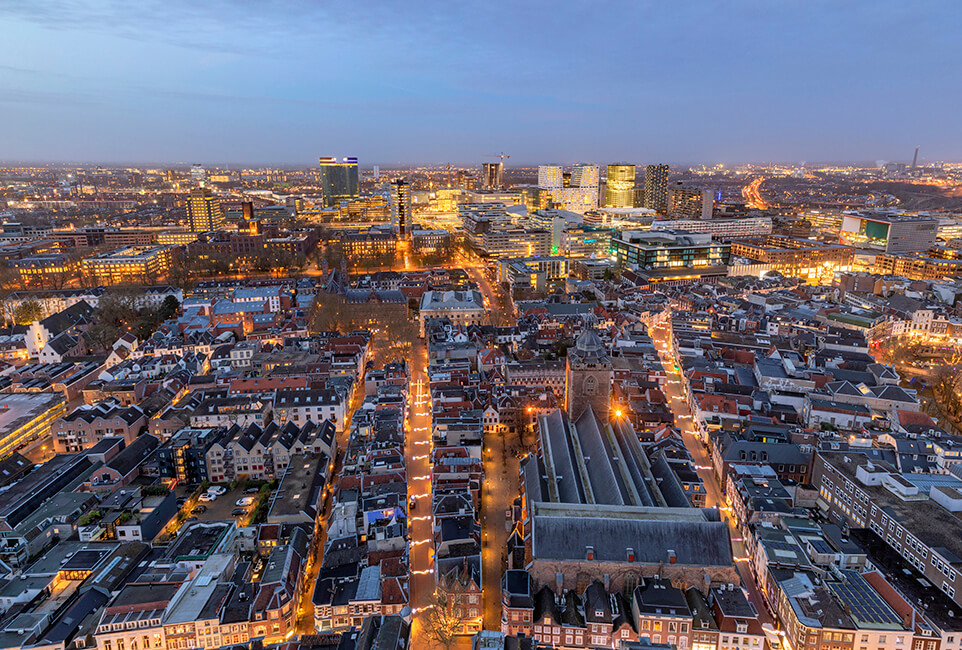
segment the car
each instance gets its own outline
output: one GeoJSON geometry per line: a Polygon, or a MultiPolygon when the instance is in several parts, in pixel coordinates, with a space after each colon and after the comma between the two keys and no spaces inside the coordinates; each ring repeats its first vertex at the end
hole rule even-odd
{"type": "Polygon", "coordinates": [[[202,493],[198,499],[201,503],[208,503],[216,501],[218,495],[209,493],[202,493]]]}
{"type": "Polygon", "coordinates": [[[181,507],[187,503],[189,499],[186,497],[178,497],[176,502],[178,507],[181,507]]]}
{"type": "Polygon", "coordinates": [[[201,514],[206,512],[207,510],[207,506],[203,505],[199,505],[192,508],[191,513],[192,514],[201,514]]]}
{"type": "Polygon", "coordinates": [[[244,494],[256,494],[259,492],[260,488],[256,487],[251,487],[244,490],[244,494]]]}
{"type": "Polygon", "coordinates": [[[197,521],[198,519],[198,517],[194,516],[190,516],[186,518],[185,518],[184,522],[190,522],[197,521]]]}
{"type": "Polygon", "coordinates": [[[239,517],[244,515],[247,513],[246,509],[242,508],[234,508],[236,509],[232,510],[231,515],[235,517],[239,517]]]}
{"type": "Polygon", "coordinates": [[[252,505],[254,502],[254,498],[249,496],[236,500],[235,505],[241,507],[246,507],[252,505]]]}
{"type": "Polygon", "coordinates": [[[227,489],[221,486],[214,485],[208,488],[207,492],[219,496],[227,493],[227,489]]]}

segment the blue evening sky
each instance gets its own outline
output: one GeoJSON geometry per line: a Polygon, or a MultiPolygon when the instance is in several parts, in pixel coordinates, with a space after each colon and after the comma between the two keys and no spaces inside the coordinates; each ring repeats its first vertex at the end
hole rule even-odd
{"type": "Polygon", "coordinates": [[[919,143],[922,161],[962,159],[962,133],[958,116],[962,98],[962,3],[911,1],[625,1],[609,0],[397,2],[293,0],[0,0],[0,160],[315,164],[319,155],[357,156],[362,164],[410,162],[477,163],[502,150],[512,155],[511,163],[610,161],[697,163],[760,161],[908,160],[919,143]]]}

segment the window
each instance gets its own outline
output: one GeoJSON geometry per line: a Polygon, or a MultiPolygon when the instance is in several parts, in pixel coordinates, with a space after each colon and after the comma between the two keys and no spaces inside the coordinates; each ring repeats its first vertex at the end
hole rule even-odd
{"type": "Polygon", "coordinates": [[[585,378],[583,386],[584,393],[588,395],[594,395],[596,391],[596,380],[593,376],[589,376],[585,378]]]}

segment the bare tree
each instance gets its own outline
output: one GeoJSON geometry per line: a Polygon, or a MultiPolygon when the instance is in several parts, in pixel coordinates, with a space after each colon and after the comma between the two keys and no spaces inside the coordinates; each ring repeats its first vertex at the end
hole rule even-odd
{"type": "Polygon", "coordinates": [[[425,629],[430,639],[447,649],[451,647],[463,630],[464,625],[470,619],[467,615],[467,600],[462,590],[456,588],[450,591],[436,590],[431,604],[428,608],[424,621],[425,629]]]}

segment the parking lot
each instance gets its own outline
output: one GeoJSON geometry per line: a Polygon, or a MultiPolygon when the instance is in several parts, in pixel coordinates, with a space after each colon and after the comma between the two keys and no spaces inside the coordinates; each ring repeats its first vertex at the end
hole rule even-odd
{"type": "MultiPolygon", "coordinates": [[[[238,526],[247,525],[257,506],[260,497],[258,493],[246,493],[244,484],[240,483],[232,490],[228,490],[225,494],[218,496],[215,501],[207,502],[191,499],[180,510],[188,517],[195,517],[201,521],[214,521],[235,520],[238,526]],[[246,497],[253,497],[253,503],[245,507],[238,506],[237,501],[246,497]],[[206,511],[201,513],[193,511],[199,506],[206,506],[206,511]],[[236,510],[243,510],[242,514],[235,515],[231,514],[236,510]]],[[[178,497],[190,496],[181,488],[177,488],[178,497]]],[[[263,498],[269,498],[268,492],[263,498]]]]}

